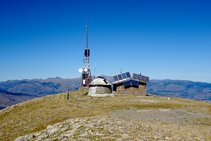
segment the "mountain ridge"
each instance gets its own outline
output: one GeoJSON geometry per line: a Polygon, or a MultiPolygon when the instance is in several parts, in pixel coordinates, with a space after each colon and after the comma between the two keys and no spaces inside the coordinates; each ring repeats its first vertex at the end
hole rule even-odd
{"type": "Polygon", "coordinates": [[[195,100],[209,102],[211,101],[211,84],[209,83],[195,82],[187,80],[150,80],[150,82],[147,86],[147,89],[148,93],[157,94],[155,95],[164,94],[167,96],[176,97],[195,100]]]}
{"type": "MultiPolygon", "coordinates": [[[[18,100],[20,103],[22,98],[23,101],[27,100],[31,96],[35,98],[36,97],[40,97],[48,95],[60,93],[65,92],[69,89],[69,91],[74,91],[78,90],[81,85],[81,78],[64,79],[59,77],[54,77],[56,78],[38,79],[33,79],[13,80],[9,80],[4,82],[0,82],[0,90],[1,94],[0,97],[2,100],[0,107],[0,109],[16,104],[13,100],[18,97],[18,94],[20,94],[21,99],[18,100]],[[15,96],[15,98],[11,98],[11,96],[15,96]],[[27,96],[24,99],[23,96],[27,96]]],[[[211,102],[211,84],[209,83],[201,82],[197,82],[186,80],[179,80],[163,79],[165,80],[152,79],[147,86],[147,93],[155,95],[158,95],[174,97],[178,97],[182,98],[195,100],[200,101],[211,102]]],[[[111,76],[102,76],[105,77],[108,81],[113,82],[113,80],[111,76]]]]}

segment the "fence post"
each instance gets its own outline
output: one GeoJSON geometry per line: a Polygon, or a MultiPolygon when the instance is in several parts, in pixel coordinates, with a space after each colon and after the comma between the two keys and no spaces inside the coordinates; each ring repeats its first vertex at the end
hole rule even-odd
{"type": "Polygon", "coordinates": [[[69,101],[69,90],[68,88],[66,95],[66,100],[69,101]]]}

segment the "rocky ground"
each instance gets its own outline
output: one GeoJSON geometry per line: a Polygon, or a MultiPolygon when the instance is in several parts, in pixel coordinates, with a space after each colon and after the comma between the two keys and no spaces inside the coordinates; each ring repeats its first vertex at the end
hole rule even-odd
{"type": "Polygon", "coordinates": [[[72,118],[62,122],[47,126],[45,130],[16,138],[16,141],[25,141],[30,140],[39,141],[43,140],[44,141],[59,140],[63,141],[68,140],[207,140],[211,139],[211,131],[210,126],[204,126],[201,130],[198,126],[194,126],[193,124],[197,118],[210,118],[211,115],[202,113],[196,113],[182,109],[157,109],[137,110],[132,109],[128,110],[121,110],[114,112],[110,113],[110,116],[105,115],[103,116],[99,116],[79,118],[72,118]],[[181,124],[183,125],[181,128],[181,124]]]}
{"type": "Polygon", "coordinates": [[[70,92],[69,100],[66,99],[66,94],[64,93],[46,96],[34,99],[8,107],[0,111],[0,140],[5,141],[15,140],[20,141],[36,140],[37,141],[46,141],[50,140],[54,141],[61,140],[203,140],[207,141],[211,140],[211,104],[209,103],[177,98],[159,97],[151,95],[152,96],[143,97],[127,95],[117,95],[113,97],[97,97],[83,96],[81,91],[77,91],[73,92],[70,92]]]}

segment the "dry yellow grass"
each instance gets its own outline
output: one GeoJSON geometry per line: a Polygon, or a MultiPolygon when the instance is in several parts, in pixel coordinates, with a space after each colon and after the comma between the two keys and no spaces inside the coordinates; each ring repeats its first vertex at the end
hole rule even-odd
{"type": "MultiPolygon", "coordinates": [[[[128,95],[120,96],[99,98],[95,98],[87,96],[82,96],[82,92],[78,91],[70,92],[70,101],[66,102],[66,94],[64,93],[46,96],[28,101],[12,106],[0,111],[0,140],[12,140],[20,136],[39,131],[45,129],[48,125],[52,125],[56,123],[61,122],[70,118],[92,117],[93,116],[107,115],[110,116],[110,113],[120,110],[135,109],[184,109],[195,113],[199,112],[211,115],[211,103],[208,103],[177,98],[170,98],[170,100],[164,97],[137,97],[128,95]]],[[[211,118],[209,117],[207,118],[198,118],[194,120],[194,124],[188,124],[176,126],[172,123],[166,123],[151,121],[135,121],[139,124],[149,124],[153,126],[160,126],[158,130],[166,130],[168,127],[170,137],[175,135],[188,139],[188,135],[184,133],[189,132],[194,129],[195,135],[196,136],[199,134],[206,137],[205,140],[211,140],[211,137],[207,135],[211,129],[211,118]],[[205,129],[209,131],[204,132],[200,129],[205,129]]],[[[144,132],[151,132],[150,130],[157,130],[154,128],[144,132]]]]}

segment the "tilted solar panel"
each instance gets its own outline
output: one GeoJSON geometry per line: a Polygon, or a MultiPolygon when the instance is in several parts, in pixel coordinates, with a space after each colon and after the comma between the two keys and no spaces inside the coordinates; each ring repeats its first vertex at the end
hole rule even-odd
{"type": "Polygon", "coordinates": [[[139,81],[132,80],[131,83],[133,85],[134,85],[138,86],[139,82],[139,81]]]}
{"type": "Polygon", "coordinates": [[[127,77],[125,73],[122,73],[122,78],[124,79],[128,78],[127,77]]]}
{"type": "Polygon", "coordinates": [[[139,75],[134,73],[133,74],[133,79],[137,79],[138,80],[139,79],[139,75]]]}
{"type": "Polygon", "coordinates": [[[149,82],[149,77],[145,77],[145,82],[149,82]]]}
{"type": "Polygon", "coordinates": [[[129,86],[130,85],[130,81],[127,81],[123,82],[124,86],[129,86]]]}
{"type": "Polygon", "coordinates": [[[147,78],[146,75],[144,80],[146,81],[144,82],[147,82],[147,78]]]}
{"type": "Polygon", "coordinates": [[[142,75],[141,77],[141,81],[143,81],[144,83],[145,79],[145,76],[142,75]]]}
{"type": "Polygon", "coordinates": [[[118,81],[118,78],[116,74],[114,77],[113,75],[113,80],[116,81],[118,81]]]}
{"type": "Polygon", "coordinates": [[[138,80],[142,81],[141,80],[142,76],[140,74],[138,77],[138,80]]]}
{"type": "Polygon", "coordinates": [[[122,80],[122,75],[120,73],[118,76],[119,81],[120,80],[122,80]]]}
{"type": "Polygon", "coordinates": [[[126,73],[127,78],[131,78],[130,72],[126,72],[125,75],[126,73]]]}

